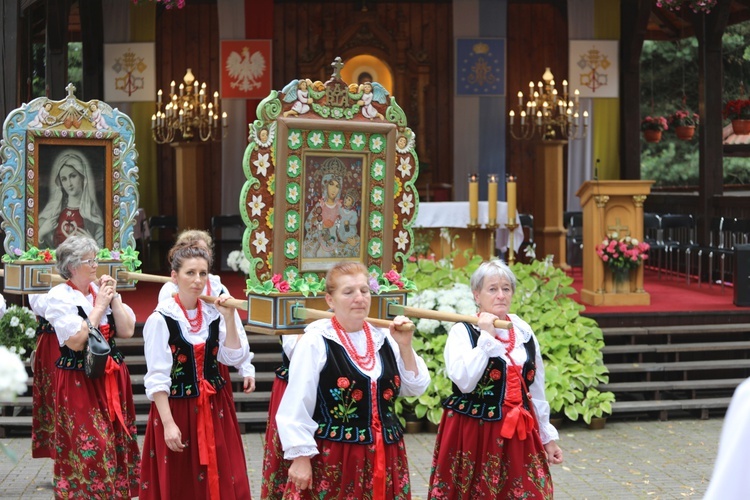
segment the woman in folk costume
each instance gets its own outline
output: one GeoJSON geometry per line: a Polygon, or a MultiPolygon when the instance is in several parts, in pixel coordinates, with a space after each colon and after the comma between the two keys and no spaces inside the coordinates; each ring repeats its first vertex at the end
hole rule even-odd
{"type": "Polygon", "coordinates": [[[394,326],[408,324],[408,318],[397,316],[388,332],[365,323],[371,300],[367,269],[361,263],[348,261],[335,264],[326,275],[326,300],[335,317],[312,322],[296,345],[289,369],[289,382],[276,415],[279,435],[286,459],[292,460],[284,498],[307,498],[408,499],[411,494],[408,466],[402,428],[394,409],[394,401],[397,396],[421,395],[431,381],[425,363],[412,349],[413,330],[399,331],[394,326]]]}
{"type": "Polygon", "coordinates": [[[29,294],[29,304],[31,309],[37,317],[38,324],[36,329],[37,343],[32,361],[33,379],[32,434],[32,458],[54,458],[55,448],[54,440],[55,422],[55,386],[56,364],[60,356],[60,347],[54,330],[47,319],[48,294],[29,294]]]}
{"type": "Polygon", "coordinates": [[[288,481],[288,471],[291,461],[284,459],[284,454],[278,434],[278,430],[276,422],[276,415],[288,383],[290,360],[297,342],[302,335],[282,335],[282,364],[275,370],[275,376],[271,391],[265,437],[265,446],[263,451],[261,496],[262,500],[280,500],[283,496],[288,481]]]}
{"type": "Polygon", "coordinates": [[[144,443],[140,495],[140,499],[249,499],[250,493],[241,436],[233,421],[236,417],[234,407],[226,391],[221,390],[226,382],[219,372],[218,363],[236,366],[242,364],[249,355],[249,348],[239,340],[244,331],[236,321],[235,309],[223,305],[232,296],[220,295],[213,306],[199,299],[205,287],[211,262],[210,254],[206,250],[193,246],[177,245],[170,252],[172,279],[177,285],[178,293],[172,299],[161,302],[145,323],[144,334],[147,373],[144,379],[146,394],[152,402],[144,443]]]}
{"type": "MultiPolygon", "coordinates": [[[[206,231],[193,229],[189,229],[180,233],[176,241],[175,246],[185,245],[190,246],[196,246],[205,250],[213,261],[213,237],[206,231]]],[[[243,391],[248,394],[256,389],[255,378],[255,368],[252,363],[255,354],[251,351],[249,355],[237,369],[243,378],[243,391]]],[[[215,297],[229,293],[222,283],[219,276],[209,273],[203,295],[215,297]]],[[[158,296],[159,303],[165,300],[171,300],[173,295],[179,291],[175,282],[168,282],[163,285],[158,296]]],[[[220,374],[226,381],[224,388],[231,400],[234,401],[232,385],[230,381],[229,366],[219,363],[220,374]]],[[[240,341],[247,346],[247,337],[242,329],[240,333],[240,341]]],[[[242,324],[239,314],[235,311],[235,322],[242,324]]]]}
{"type": "Polygon", "coordinates": [[[55,377],[55,417],[54,489],[56,498],[129,498],[138,494],[139,465],[140,457],[136,438],[135,415],[129,371],[115,342],[115,338],[131,338],[134,332],[135,315],[130,307],[124,304],[116,290],[116,281],[106,274],[97,279],[97,245],[92,238],[81,236],[71,236],[56,248],[58,273],[68,281],[52,288],[47,295],[46,318],[54,329],[60,350],[55,377]],[[91,327],[97,327],[109,342],[111,349],[104,376],[92,380],[84,373],[84,351],[91,327]]]}
{"type": "Polygon", "coordinates": [[[517,316],[508,314],[516,286],[516,279],[510,268],[499,260],[482,263],[471,277],[471,288],[479,308],[478,328],[466,323],[457,323],[450,330],[444,353],[447,375],[453,382],[453,394],[443,402],[445,409],[436,440],[429,491],[429,499],[520,498],[552,498],[553,492],[549,464],[562,464],[563,454],[556,442],[559,434],[549,422],[549,406],[544,395],[544,367],[538,342],[529,325],[517,316]],[[508,330],[496,329],[493,324],[496,319],[511,321],[513,326],[508,330]]]}

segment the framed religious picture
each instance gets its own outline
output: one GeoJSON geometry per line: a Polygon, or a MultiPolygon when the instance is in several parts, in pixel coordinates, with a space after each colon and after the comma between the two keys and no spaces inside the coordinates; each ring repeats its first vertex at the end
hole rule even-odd
{"type": "Polygon", "coordinates": [[[69,83],[67,97],[59,102],[44,97],[38,98],[11,112],[5,120],[0,158],[0,194],[3,204],[0,214],[5,235],[3,260],[6,264],[6,278],[9,263],[37,259],[43,255],[48,262],[51,257],[50,251],[72,234],[92,237],[106,254],[136,262],[134,228],[139,199],[137,157],[134,141],[134,126],[129,117],[99,100],[83,102],[75,98],[75,87],[69,83]]]}
{"type": "Polygon", "coordinates": [[[340,79],[341,62],[337,60],[329,81],[293,80],[281,92],[273,91],[258,107],[258,119],[250,127],[250,138],[242,165],[247,179],[240,198],[241,213],[247,225],[243,242],[244,254],[250,262],[250,282],[262,283],[276,274],[290,283],[302,275],[313,281],[320,280],[337,261],[351,260],[365,263],[374,275],[401,268],[412,250],[413,234],[411,227],[417,213],[418,195],[414,185],[418,172],[414,133],[407,127],[404,113],[386,89],[378,82],[348,83],[340,79]]]}

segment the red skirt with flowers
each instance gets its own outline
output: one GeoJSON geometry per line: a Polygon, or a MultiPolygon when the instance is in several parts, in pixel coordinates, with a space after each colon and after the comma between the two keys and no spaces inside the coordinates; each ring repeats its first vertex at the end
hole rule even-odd
{"type": "Polygon", "coordinates": [[[137,442],[131,381],[127,365],[121,364],[114,374],[118,393],[113,396],[119,400],[119,409],[127,428],[122,425],[117,417],[113,422],[109,415],[105,376],[97,379],[89,379],[82,370],[56,368],[56,432],[55,436],[56,450],[54,468],[55,498],[129,498],[138,494],[138,488],[140,456],[137,442]]]}
{"type": "MultiPolygon", "coordinates": [[[[209,499],[208,466],[200,464],[199,449],[199,427],[198,398],[170,398],[169,403],[173,419],[181,431],[183,441],[188,445],[183,452],[173,452],[166,446],[160,414],[152,402],[143,448],[143,458],[141,466],[140,500],[157,499],[185,499],[198,500],[209,499]]],[[[236,421],[235,410],[225,390],[220,390],[210,397],[210,411],[213,424],[216,457],[221,500],[250,499],[251,495],[242,440],[236,421]]]]}
{"type": "Polygon", "coordinates": [[[275,417],[283,395],[288,384],[287,380],[275,377],[272,388],[268,414],[263,461],[263,473],[261,489],[261,498],[265,500],[280,500],[283,496],[286,486],[289,467],[292,461],[283,459],[283,451],[278,434],[275,417]]]}
{"type": "Polygon", "coordinates": [[[40,333],[37,343],[33,371],[32,443],[32,458],[54,458],[55,448],[54,442],[55,422],[55,388],[56,362],[60,355],[60,350],[57,337],[53,330],[40,333]]]}
{"type": "Polygon", "coordinates": [[[445,410],[437,434],[428,496],[430,500],[490,498],[500,499],[513,498],[536,499],[553,499],[553,487],[545,451],[536,428],[522,441],[516,435],[508,440],[500,436],[503,420],[490,422],[445,410]]]}
{"type": "MultiPolygon", "coordinates": [[[[311,459],[313,477],[311,489],[299,491],[292,482],[288,482],[283,498],[312,500],[331,499],[355,499],[380,500],[373,498],[373,481],[375,465],[375,444],[366,445],[343,443],[317,439],[317,445],[320,453],[311,459]]],[[[385,452],[385,498],[391,500],[411,499],[411,491],[408,464],[404,442],[400,441],[392,444],[384,444],[385,452]]]]}

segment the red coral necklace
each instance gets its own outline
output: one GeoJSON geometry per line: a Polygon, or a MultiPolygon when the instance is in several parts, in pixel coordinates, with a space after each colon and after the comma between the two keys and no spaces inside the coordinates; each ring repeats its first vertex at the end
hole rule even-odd
{"type": "Polygon", "coordinates": [[[197,300],[197,313],[195,318],[190,318],[186,309],[181,302],[179,298],[179,294],[174,296],[175,301],[182,311],[188,322],[190,326],[190,332],[195,333],[199,332],[201,328],[203,323],[202,306],[201,300],[197,300]]]}
{"type": "Polygon", "coordinates": [[[358,354],[351,340],[344,330],[342,326],[335,316],[332,319],[333,326],[342,344],[352,360],[361,368],[366,371],[372,370],[375,366],[375,352],[374,343],[369,325],[363,321],[363,329],[366,339],[366,352],[363,356],[358,354]]]}

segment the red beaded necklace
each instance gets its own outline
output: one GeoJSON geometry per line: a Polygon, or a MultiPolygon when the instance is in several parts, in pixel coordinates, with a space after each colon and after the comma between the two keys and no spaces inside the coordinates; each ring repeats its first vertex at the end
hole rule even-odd
{"type": "Polygon", "coordinates": [[[333,326],[342,344],[352,360],[364,370],[369,371],[375,367],[375,351],[373,338],[368,324],[363,321],[363,329],[366,339],[366,352],[363,356],[358,354],[351,340],[344,330],[342,326],[335,316],[332,319],[333,326]]]}
{"type": "Polygon", "coordinates": [[[192,319],[189,317],[186,309],[181,302],[179,298],[179,293],[174,296],[175,301],[182,311],[188,322],[190,326],[190,332],[195,333],[199,332],[201,328],[203,323],[202,306],[201,300],[197,300],[197,312],[196,317],[192,319]]]}
{"type": "Polygon", "coordinates": [[[506,354],[509,356],[515,345],[516,338],[515,331],[509,316],[507,314],[505,318],[509,323],[511,323],[508,329],[509,334],[509,338],[507,341],[502,339],[498,335],[497,337],[502,343],[507,344],[506,349],[506,354]]]}

